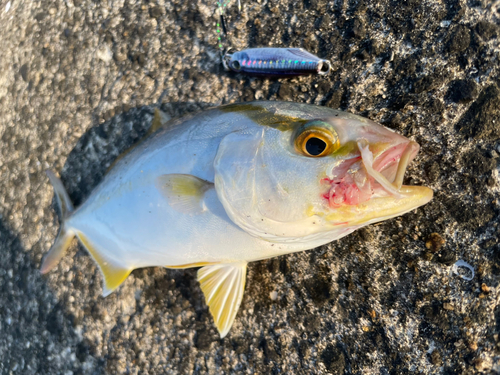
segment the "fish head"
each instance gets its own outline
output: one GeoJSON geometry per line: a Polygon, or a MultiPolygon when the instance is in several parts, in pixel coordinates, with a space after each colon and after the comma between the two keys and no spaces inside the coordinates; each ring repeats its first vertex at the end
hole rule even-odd
{"type": "Polygon", "coordinates": [[[251,234],[273,242],[291,243],[295,242],[310,246],[316,246],[341,237],[363,226],[401,215],[431,201],[433,193],[428,187],[402,185],[404,175],[408,165],[415,157],[419,150],[418,144],[368,119],[331,109],[327,114],[317,118],[303,118],[291,117],[286,126],[261,126],[257,132],[233,135],[222,143],[215,163],[217,192],[230,218],[238,225],[251,234]]]}

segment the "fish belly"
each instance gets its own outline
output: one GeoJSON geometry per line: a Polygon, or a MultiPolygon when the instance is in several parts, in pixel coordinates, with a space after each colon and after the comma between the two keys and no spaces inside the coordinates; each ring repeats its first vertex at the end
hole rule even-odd
{"type": "Polygon", "coordinates": [[[186,265],[210,263],[227,263],[236,261],[262,259],[293,251],[294,249],[282,244],[274,244],[249,235],[230,220],[217,197],[214,188],[207,192],[204,202],[205,210],[197,214],[180,213],[174,210],[154,186],[142,186],[114,198],[97,197],[77,211],[68,224],[77,234],[81,233],[92,245],[100,253],[111,262],[115,262],[123,267],[134,268],[153,266],[180,267],[186,265]]]}

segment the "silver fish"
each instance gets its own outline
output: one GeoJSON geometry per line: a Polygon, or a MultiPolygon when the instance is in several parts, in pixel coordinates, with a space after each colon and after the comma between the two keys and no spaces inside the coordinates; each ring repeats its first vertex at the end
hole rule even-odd
{"type": "Polygon", "coordinates": [[[405,170],[420,148],[416,143],[365,118],[324,107],[286,102],[255,102],[228,105],[208,110],[188,119],[171,121],[120,159],[81,206],[74,208],[61,182],[52,172],[48,172],[62,213],[62,223],[58,237],[43,262],[40,272],[45,273],[57,265],[75,235],[98,264],[104,279],[103,295],[108,295],[123,282],[133,269],[154,266],[173,268],[199,267],[198,279],[220,336],[224,338],[232,325],[243,297],[247,263],[290,253],[311,249],[343,237],[361,227],[406,213],[430,201],[434,193],[427,187],[402,185],[405,170]]]}

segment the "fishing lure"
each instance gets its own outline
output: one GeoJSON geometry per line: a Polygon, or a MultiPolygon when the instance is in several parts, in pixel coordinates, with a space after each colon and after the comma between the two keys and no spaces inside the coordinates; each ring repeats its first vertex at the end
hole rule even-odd
{"type": "Polygon", "coordinates": [[[226,52],[224,55],[223,64],[225,69],[243,73],[255,75],[280,76],[284,77],[314,74],[325,75],[329,73],[331,68],[331,63],[327,60],[321,59],[301,48],[253,48],[233,53],[226,52]]]}

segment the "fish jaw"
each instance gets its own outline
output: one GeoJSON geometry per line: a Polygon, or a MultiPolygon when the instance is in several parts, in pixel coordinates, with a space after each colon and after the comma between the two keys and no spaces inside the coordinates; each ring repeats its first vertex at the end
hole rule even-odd
{"type": "Polygon", "coordinates": [[[323,178],[321,182],[327,189],[323,196],[329,209],[324,213],[323,218],[331,225],[343,227],[362,226],[385,220],[401,215],[429,202],[433,196],[433,191],[427,187],[419,186],[406,186],[402,185],[405,172],[409,164],[415,157],[419,150],[419,145],[412,141],[407,140],[393,144],[386,144],[383,148],[378,144],[369,144],[366,139],[360,138],[357,142],[359,156],[346,161],[346,165],[341,165],[334,168],[330,174],[332,177],[323,178]]]}
{"type": "Polygon", "coordinates": [[[433,196],[433,191],[429,188],[422,186],[407,186],[403,185],[399,190],[400,196],[398,197],[390,195],[370,199],[362,203],[355,205],[343,205],[332,210],[324,216],[324,219],[332,225],[342,227],[362,226],[386,220],[404,214],[429,202],[433,196]]]}

